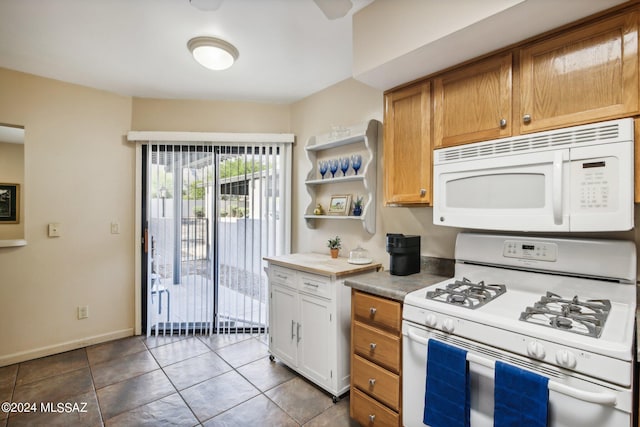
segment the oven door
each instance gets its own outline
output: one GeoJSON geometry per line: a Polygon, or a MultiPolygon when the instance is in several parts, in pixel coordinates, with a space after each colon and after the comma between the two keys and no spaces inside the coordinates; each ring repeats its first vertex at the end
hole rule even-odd
{"type": "Polygon", "coordinates": [[[426,377],[427,342],[431,337],[466,350],[471,378],[471,427],[493,427],[494,395],[494,362],[499,360],[530,370],[549,378],[549,427],[632,427],[632,390],[619,388],[583,377],[570,376],[554,367],[537,363],[532,363],[525,358],[490,348],[468,340],[450,336],[403,320],[403,425],[407,427],[424,427],[423,418],[426,377]]]}
{"type": "Polygon", "coordinates": [[[433,221],[436,225],[497,230],[543,231],[569,231],[568,203],[564,194],[568,175],[569,149],[504,156],[466,161],[438,164],[434,164],[434,186],[433,221]]]}

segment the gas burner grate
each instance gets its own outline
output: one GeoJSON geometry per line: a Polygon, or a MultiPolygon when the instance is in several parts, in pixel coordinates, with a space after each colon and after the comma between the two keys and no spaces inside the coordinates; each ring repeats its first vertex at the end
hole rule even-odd
{"type": "Polygon", "coordinates": [[[437,288],[426,293],[426,298],[432,300],[459,306],[472,309],[478,308],[493,300],[506,292],[506,287],[502,284],[486,284],[482,281],[475,283],[466,278],[448,284],[443,288],[437,288]]]}
{"type": "Polygon", "coordinates": [[[602,299],[581,301],[577,295],[570,299],[566,299],[554,293],[549,292],[531,307],[526,307],[525,311],[521,313],[520,320],[591,337],[599,338],[611,308],[611,301],[602,299]]]}

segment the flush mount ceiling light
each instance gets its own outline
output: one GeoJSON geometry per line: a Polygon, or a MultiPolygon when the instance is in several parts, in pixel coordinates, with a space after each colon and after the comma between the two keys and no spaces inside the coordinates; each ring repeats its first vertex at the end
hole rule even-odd
{"type": "Polygon", "coordinates": [[[206,68],[213,70],[224,70],[232,66],[239,56],[238,50],[231,44],[221,39],[210,37],[196,37],[188,41],[187,46],[196,61],[206,68]]]}

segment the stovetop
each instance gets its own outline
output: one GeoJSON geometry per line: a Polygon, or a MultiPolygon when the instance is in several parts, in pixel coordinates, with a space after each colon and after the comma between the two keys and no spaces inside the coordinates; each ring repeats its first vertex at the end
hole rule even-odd
{"type": "MultiPolygon", "coordinates": [[[[456,277],[407,294],[404,300],[403,319],[424,325],[427,313],[435,313],[440,319],[448,318],[475,325],[468,338],[499,348],[507,347],[498,341],[493,341],[491,329],[507,330],[515,333],[527,340],[537,339],[556,343],[583,351],[597,353],[627,360],[631,354],[634,327],[636,286],[600,281],[602,280],[570,277],[467,264],[456,265],[456,277]],[[574,296],[578,296],[578,301],[598,301],[592,307],[600,308],[601,303],[604,307],[600,322],[587,323],[589,328],[578,322],[572,328],[562,327],[563,321],[554,320],[560,327],[553,327],[550,323],[555,315],[534,316],[533,322],[520,320],[527,307],[534,307],[543,300],[553,300],[558,297],[548,297],[546,292],[560,296],[556,305],[550,306],[551,311],[563,310],[561,300],[573,302],[574,296]],[[452,304],[426,297],[439,294],[438,289],[446,289],[448,285],[465,278],[474,283],[483,281],[488,284],[504,284],[505,292],[474,309],[462,304],[452,304]],[[582,328],[587,329],[593,327],[598,336],[580,333],[582,328]],[[540,283],[544,283],[545,289],[540,290],[540,283]],[[419,310],[408,310],[412,306],[419,310]]],[[[435,327],[442,330],[441,319],[435,327]]],[[[456,336],[461,331],[457,329],[451,333],[456,336]]],[[[447,298],[443,295],[438,295],[442,300],[447,298]]],[[[590,311],[583,307],[584,314],[590,311]]]]}
{"type": "Polygon", "coordinates": [[[426,298],[449,304],[458,305],[466,308],[475,309],[480,307],[494,300],[506,292],[506,287],[502,284],[485,284],[484,280],[475,283],[463,276],[462,280],[456,280],[443,287],[439,287],[434,290],[427,292],[426,298]]]}
{"type": "MultiPolygon", "coordinates": [[[[611,302],[607,299],[582,299],[577,295],[567,298],[552,292],[548,292],[531,306],[523,307],[518,320],[552,328],[562,332],[563,331],[574,333],[596,338],[600,337],[611,308],[611,302]]],[[[484,280],[477,282],[472,281],[465,276],[460,280],[453,280],[442,286],[438,286],[431,290],[426,291],[425,299],[470,309],[477,309],[491,303],[508,291],[504,284],[486,284],[484,280]]]]}
{"type": "Polygon", "coordinates": [[[587,300],[581,300],[578,295],[568,299],[548,291],[542,298],[531,307],[527,307],[520,315],[520,320],[537,324],[568,332],[580,334],[596,338],[600,337],[611,308],[611,303],[609,299],[587,300]]]}

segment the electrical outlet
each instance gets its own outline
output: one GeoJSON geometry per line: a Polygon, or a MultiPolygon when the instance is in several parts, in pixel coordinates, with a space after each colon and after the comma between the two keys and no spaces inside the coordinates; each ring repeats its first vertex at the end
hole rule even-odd
{"type": "Polygon", "coordinates": [[[49,223],[48,226],[48,236],[51,237],[60,237],[60,224],[58,223],[49,223]]]}
{"type": "Polygon", "coordinates": [[[88,310],[88,306],[78,306],[77,309],[77,314],[78,320],[88,318],[89,316],[88,310]]]}

